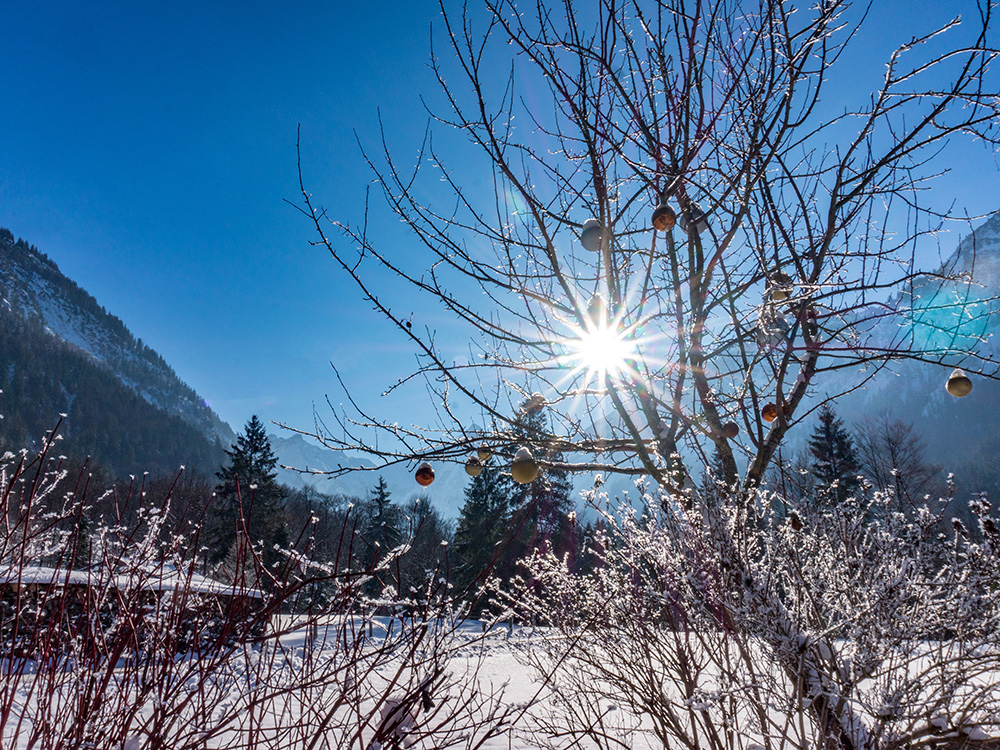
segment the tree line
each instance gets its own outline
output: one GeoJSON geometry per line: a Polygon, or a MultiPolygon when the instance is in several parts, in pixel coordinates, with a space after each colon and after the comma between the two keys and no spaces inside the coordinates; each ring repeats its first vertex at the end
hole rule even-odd
{"type": "MultiPolygon", "coordinates": [[[[481,615],[529,569],[525,562],[538,555],[554,556],[573,574],[584,574],[597,564],[606,531],[600,518],[578,519],[569,474],[558,466],[563,460],[556,450],[549,454],[536,482],[519,485],[498,458],[485,455],[481,471],[469,479],[457,520],[446,520],[426,496],[396,503],[384,478],[379,476],[365,498],[323,493],[313,488],[292,490],[277,482],[277,460],[262,422],[254,415],[227,454],[229,460],[219,471],[214,500],[207,515],[208,564],[223,567],[234,558],[241,533],[260,548],[265,567],[279,566],[292,549],[307,550],[319,560],[330,560],[339,549],[342,530],[355,536],[349,567],[377,570],[364,589],[374,599],[398,601],[421,595],[432,581],[447,580],[453,595],[465,601],[474,615],[481,615]]],[[[925,446],[911,425],[886,414],[861,420],[851,430],[830,403],[820,407],[806,447],[791,462],[783,462],[769,476],[768,486],[774,489],[788,517],[825,512],[878,490],[890,499],[884,510],[909,515],[929,500],[947,494],[940,468],[926,459],[925,446]]],[[[545,409],[525,410],[517,426],[524,436],[545,434],[548,427],[545,409]]],[[[703,478],[706,496],[719,476],[717,458],[703,478]]],[[[968,515],[967,509],[956,506],[949,515],[968,515]]],[[[636,509],[637,518],[650,510],[636,509]]]]}
{"type": "MultiPolygon", "coordinates": [[[[277,460],[262,422],[254,414],[227,453],[228,461],[220,469],[214,498],[205,514],[206,564],[223,570],[235,566],[245,540],[260,554],[265,569],[277,570],[292,553],[308,553],[315,559],[373,573],[364,590],[373,600],[398,601],[421,597],[429,585],[446,581],[455,597],[465,600],[475,613],[481,613],[490,599],[483,593],[489,579],[504,586],[523,572],[521,561],[534,554],[558,554],[576,571],[584,557],[585,540],[594,534],[592,524],[578,525],[572,499],[572,486],[565,471],[544,469],[536,481],[519,486],[496,460],[485,460],[482,472],[469,480],[457,522],[446,520],[427,497],[415,497],[403,503],[395,502],[384,478],[380,475],[365,498],[326,494],[312,488],[292,490],[277,482],[277,460]],[[343,534],[353,535],[349,559],[343,560],[343,534]]],[[[526,413],[522,428],[527,431],[545,430],[544,413],[526,413]]]]}

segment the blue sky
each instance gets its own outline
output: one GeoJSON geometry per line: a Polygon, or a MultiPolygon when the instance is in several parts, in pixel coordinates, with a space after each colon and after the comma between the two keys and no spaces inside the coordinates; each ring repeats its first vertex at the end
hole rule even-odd
{"type": "MultiPolygon", "coordinates": [[[[36,245],[151,346],[237,430],[252,414],[306,428],[312,426],[312,404],[340,398],[329,364],[334,360],[350,382],[373,398],[413,361],[364,306],[321,250],[310,246],[310,225],[283,200],[297,198],[295,130],[301,124],[306,179],[321,204],[348,218],[360,219],[369,178],[353,134],[375,146],[378,112],[403,161],[415,154],[426,120],[420,95],[434,98],[437,86],[427,66],[431,23],[437,21],[437,5],[429,2],[338,3],[42,2],[11,0],[0,4],[0,224],[36,245]]],[[[908,23],[954,14],[949,3],[881,1],[875,11],[874,36],[860,40],[858,67],[877,77],[880,68],[863,67],[895,41],[908,39],[908,23]]],[[[973,213],[997,209],[996,162],[981,152],[959,167],[950,185],[957,204],[973,213]]]]}
{"type": "MultiPolygon", "coordinates": [[[[368,176],[352,131],[373,128],[378,110],[392,132],[424,120],[418,94],[433,83],[426,66],[430,23],[436,14],[431,3],[388,3],[375,14],[354,3],[141,3],[103,1],[95,3],[2,3],[3,64],[0,68],[0,224],[36,245],[166,359],[236,429],[251,415],[310,426],[312,404],[334,388],[329,363],[334,358],[349,371],[360,352],[345,318],[367,317],[344,292],[330,260],[310,245],[310,227],[282,200],[297,198],[295,131],[300,123],[311,188],[352,215],[360,213],[368,176]]],[[[374,357],[381,347],[369,337],[363,357],[374,357]]]]}

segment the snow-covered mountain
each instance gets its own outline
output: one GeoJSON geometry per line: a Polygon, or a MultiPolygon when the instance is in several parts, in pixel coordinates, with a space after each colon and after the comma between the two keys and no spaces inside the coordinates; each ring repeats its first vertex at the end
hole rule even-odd
{"type": "MultiPolygon", "coordinates": [[[[993,298],[1000,295],[1000,211],[965,237],[942,265],[942,271],[963,277],[956,281],[942,281],[931,273],[915,282],[902,301],[904,307],[911,305],[915,312],[904,320],[887,320],[872,330],[881,345],[899,345],[911,337],[917,347],[957,349],[971,354],[965,362],[956,362],[966,368],[975,385],[970,395],[955,399],[944,388],[952,368],[913,360],[898,360],[861,389],[838,399],[834,409],[849,423],[858,423],[866,417],[886,413],[896,420],[912,423],[925,442],[927,459],[956,474],[960,487],[973,491],[1000,492],[1000,466],[994,457],[1000,446],[1000,383],[974,373],[980,367],[972,353],[1000,359],[1000,307],[993,298]]],[[[817,382],[815,396],[835,391],[842,383],[817,382]]]]}
{"type": "Polygon", "coordinates": [[[20,239],[16,241],[9,230],[0,229],[0,284],[4,291],[4,304],[27,317],[38,317],[51,334],[84,352],[151,405],[173,415],[196,427],[211,441],[232,442],[233,432],[190,387],[183,383],[160,355],[131,334],[121,320],[107,311],[89,294],[61,272],[55,263],[35,247],[20,239]]]}
{"type": "Polygon", "coordinates": [[[36,445],[62,415],[60,452],[79,459],[89,456],[110,473],[174,472],[182,463],[210,475],[225,457],[222,449],[235,440],[232,431],[156,352],[134,337],[121,320],[103,308],[90,294],[60,272],[56,264],[32,245],[0,227],[0,412],[3,416],[0,444],[6,450],[36,445]]]}
{"type": "Polygon", "coordinates": [[[987,290],[1000,290],[1000,212],[997,212],[962,240],[957,248],[946,262],[944,267],[948,272],[969,274],[973,281],[987,290]]]}

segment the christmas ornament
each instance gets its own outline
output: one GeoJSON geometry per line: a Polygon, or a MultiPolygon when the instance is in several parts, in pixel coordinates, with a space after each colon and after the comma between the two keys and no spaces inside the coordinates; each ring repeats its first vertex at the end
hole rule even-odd
{"type": "Polygon", "coordinates": [[[768,293],[773,301],[780,302],[787,300],[794,291],[794,285],[788,275],[779,271],[769,280],[768,287],[768,293]]]}
{"type": "Polygon", "coordinates": [[[580,237],[581,244],[587,250],[591,252],[600,252],[604,232],[603,228],[598,219],[594,218],[589,218],[584,222],[580,237]]]}
{"type": "Polygon", "coordinates": [[[653,227],[658,231],[669,231],[675,225],[676,219],[676,214],[672,208],[664,202],[657,206],[653,212],[651,222],[653,227]]]}
{"type": "Polygon", "coordinates": [[[605,300],[602,295],[598,293],[593,295],[588,304],[587,311],[589,317],[594,326],[598,327],[602,327],[606,324],[607,318],[607,305],[605,300]]]}
{"type": "Polygon", "coordinates": [[[682,212],[678,220],[681,231],[688,232],[692,226],[695,232],[699,234],[705,233],[708,229],[708,224],[706,215],[697,204],[691,204],[687,210],[682,212]]]}
{"type": "Polygon", "coordinates": [[[525,447],[520,447],[516,453],[511,466],[511,476],[518,484],[529,484],[537,478],[539,469],[537,463],[533,457],[529,449],[525,447]]]}
{"type": "Polygon", "coordinates": [[[955,397],[963,397],[968,395],[972,389],[972,382],[962,369],[955,368],[949,377],[946,384],[946,389],[949,394],[955,397]]]}
{"type": "Polygon", "coordinates": [[[435,480],[435,473],[431,465],[427,461],[420,464],[415,473],[415,478],[418,484],[424,487],[429,486],[435,480]]]}
{"type": "Polygon", "coordinates": [[[468,457],[465,463],[465,470],[468,475],[473,478],[479,476],[483,469],[483,463],[481,459],[474,455],[468,457]]]}

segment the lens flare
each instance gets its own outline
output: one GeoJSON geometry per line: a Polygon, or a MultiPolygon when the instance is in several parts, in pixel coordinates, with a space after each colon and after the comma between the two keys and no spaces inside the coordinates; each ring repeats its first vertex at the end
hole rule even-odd
{"type": "Polygon", "coordinates": [[[613,326],[597,326],[589,330],[581,330],[578,336],[568,340],[567,345],[570,351],[569,360],[578,367],[586,370],[602,382],[609,375],[617,379],[631,367],[630,362],[636,359],[638,355],[636,343],[627,333],[613,326]]]}

